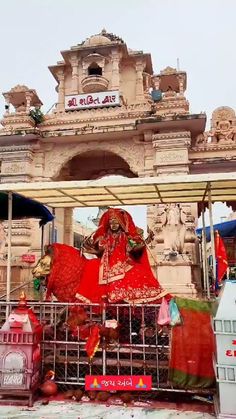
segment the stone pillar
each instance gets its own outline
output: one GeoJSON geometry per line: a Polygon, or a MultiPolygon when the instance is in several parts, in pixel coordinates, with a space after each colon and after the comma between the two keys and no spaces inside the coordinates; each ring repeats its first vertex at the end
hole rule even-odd
{"type": "Polygon", "coordinates": [[[72,78],[71,87],[73,95],[78,93],[78,60],[77,56],[72,56],[71,58],[72,74],[72,78]]]}
{"type": "Polygon", "coordinates": [[[68,245],[73,246],[73,209],[71,208],[65,208],[64,211],[64,237],[63,242],[68,245]]]}
{"type": "Polygon", "coordinates": [[[154,134],[152,138],[153,144],[155,151],[155,156],[154,169],[157,175],[172,174],[184,174],[189,173],[189,163],[188,150],[190,146],[191,142],[191,133],[188,131],[182,131],[184,132],[164,133],[154,134]]]}
{"type": "Polygon", "coordinates": [[[153,131],[151,130],[145,130],[143,134],[143,136],[144,144],[143,142],[144,147],[143,151],[144,155],[144,164],[142,169],[141,167],[138,173],[139,177],[145,177],[154,176],[154,168],[153,170],[154,160],[153,162],[154,157],[152,141],[153,131]]]}
{"type": "Polygon", "coordinates": [[[179,92],[181,96],[184,96],[184,76],[181,74],[178,75],[179,85],[179,92]]]}
{"type": "Polygon", "coordinates": [[[26,113],[28,114],[30,110],[31,102],[32,98],[32,94],[31,92],[27,92],[25,93],[26,101],[26,113]]]}
{"type": "Polygon", "coordinates": [[[137,63],[136,61],[136,101],[139,102],[143,102],[144,100],[144,96],[143,79],[143,62],[138,61],[137,63]]]}
{"type": "Polygon", "coordinates": [[[64,100],[65,102],[65,86],[64,77],[64,73],[65,72],[61,71],[57,74],[59,82],[58,91],[58,101],[57,110],[62,111],[64,111],[65,107],[64,100]]]}
{"type": "Polygon", "coordinates": [[[33,172],[33,168],[32,164],[33,160],[33,145],[10,145],[0,147],[0,153],[2,157],[1,174],[1,182],[27,182],[32,181],[33,172]]]}
{"type": "MultiPolygon", "coordinates": [[[[165,250],[166,219],[169,209],[168,205],[160,204],[153,208],[153,213],[151,214],[152,222],[151,227],[154,231],[155,235],[155,253],[158,261],[157,270],[158,278],[163,287],[167,289],[172,294],[186,296],[196,296],[199,290],[200,278],[199,261],[197,255],[197,243],[194,231],[195,227],[195,205],[181,204],[181,194],[177,205],[180,205],[183,216],[181,221],[185,227],[184,246],[182,253],[179,249],[176,254],[170,253],[165,250]]],[[[189,173],[189,161],[188,152],[191,142],[191,133],[188,131],[174,132],[153,134],[152,139],[153,146],[155,150],[154,169],[157,175],[181,175],[189,173]]]]}
{"type": "Polygon", "coordinates": [[[119,90],[120,84],[119,64],[120,61],[118,52],[117,51],[113,51],[112,54],[112,85],[111,89],[114,90],[119,90]]]}

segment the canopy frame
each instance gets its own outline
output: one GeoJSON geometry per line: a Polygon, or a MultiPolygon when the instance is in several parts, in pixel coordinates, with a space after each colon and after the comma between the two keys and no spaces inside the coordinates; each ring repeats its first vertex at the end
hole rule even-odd
{"type": "MultiPolygon", "coordinates": [[[[236,172],[226,173],[195,175],[182,175],[159,177],[149,177],[145,178],[104,180],[104,179],[84,181],[46,182],[40,182],[0,184],[0,191],[7,192],[9,201],[9,211],[8,218],[10,223],[12,216],[11,208],[12,193],[16,192],[28,198],[38,200],[43,204],[54,208],[64,208],[102,206],[107,205],[114,206],[159,204],[178,203],[201,203],[204,208],[204,203],[208,202],[210,217],[211,242],[213,251],[213,269],[214,281],[216,277],[216,265],[214,243],[214,234],[212,216],[212,202],[219,201],[236,201],[236,172]]],[[[203,261],[204,284],[208,299],[210,296],[209,278],[205,261],[203,261]]],[[[7,289],[7,297],[9,300],[10,274],[10,270],[8,266],[7,289]]],[[[203,246],[204,250],[203,252],[206,258],[206,235],[205,233],[203,246]]],[[[8,264],[10,263],[11,249],[9,244],[8,257],[8,264]]],[[[205,223],[203,213],[203,223],[205,223]]]]}
{"type": "Polygon", "coordinates": [[[84,181],[39,182],[4,184],[0,184],[0,191],[7,191],[16,192],[24,196],[38,201],[43,204],[52,208],[63,208],[109,206],[139,205],[177,203],[194,203],[207,202],[209,188],[211,191],[211,201],[236,201],[236,172],[228,173],[196,175],[182,175],[159,177],[128,178],[122,179],[104,179],[84,181]]]}

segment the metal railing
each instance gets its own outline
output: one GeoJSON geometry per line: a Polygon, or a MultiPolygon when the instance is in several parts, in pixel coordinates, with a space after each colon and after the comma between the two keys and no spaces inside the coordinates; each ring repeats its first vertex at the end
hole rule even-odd
{"type": "MultiPolygon", "coordinates": [[[[90,361],[85,348],[86,342],[82,335],[82,329],[78,325],[72,328],[70,320],[75,308],[82,305],[72,303],[42,302],[33,301],[29,303],[40,321],[44,325],[43,338],[41,345],[42,355],[42,372],[43,376],[49,370],[55,371],[56,381],[63,390],[79,385],[84,386],[86,375],[152,375],[152,390],[188,392],[186,390],[176,389],[171,386],[168,381],[169,354],[170,348],[169,339],[170,335],[168,327],[162,327],[158,325],[157,320],[160,305],[136,305],[118,304],[101,306],[93,304],[83,306],[87,314],[85,326],[97,324],[103,326],[107,320],[116,319],[119,326],[119,334],[117,339],[109,340],[105,335],[101,338],[99,346],[93,358],[90,361]]],[[[17,306],[18,301],[12,301],[8,303],[0,301],[0,323],[4,324],[6,308],[10,311],[17,306]]]]}

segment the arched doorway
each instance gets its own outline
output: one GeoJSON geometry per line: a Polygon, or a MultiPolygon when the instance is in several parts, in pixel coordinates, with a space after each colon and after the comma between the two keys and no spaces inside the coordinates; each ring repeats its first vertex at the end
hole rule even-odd
{"type": "Polygon", "coordinates": [[[82,154],[77,155],[68,161],[61,169],[58,175],[53,179],[58,181],[67,180],[86,180],[97,179],[105,176],[114,175],[118,175],[128,177],[137,177],[137,174],[131,170],[129,165],[123,158],[116,154],[112,152],[100,150],[95,150],[82,153],[82,154]]]}
{"type": "MultiPolygon", "coordinates": [[[[57,181],[72,181],[89,180],[112,176],[126,177],[133,178],[139,176],[132,171],[127,161],[119,155],[109,151],[103,150],[98,150],[94,149],[74,156],[63,165],[58,173],[53,179],[57,181]]],[[[68,208],[56,210],[57,230],[57,241],[71,245],[74,243],[73,236],[73,232],[74,228],[73,223],[74,214],[78,213],[76,209],[68,208]]],[[[82,212],[90,214],[90,208],[85,208],[80,210],[82,212]]],[[[83,234],[85,233],[86,229],[83,229],[83,234]]],[[[81,233],[77,233],[78,237],[81,233]]],[[[93,211],[92,214],[96,215],[93,211]]]]}

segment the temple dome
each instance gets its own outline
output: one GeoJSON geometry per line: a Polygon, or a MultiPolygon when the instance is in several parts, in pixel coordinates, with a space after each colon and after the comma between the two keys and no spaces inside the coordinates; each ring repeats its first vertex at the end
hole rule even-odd
{"type": "Polygon", "coordinates": [[[111,43],[111,40],[107,37],[103,35],[99,34],[98,35],[94,35],[89,38],[88,39],[84,41],[83,45],[86,46],[91,46],[106,45],[111,43]]]}

